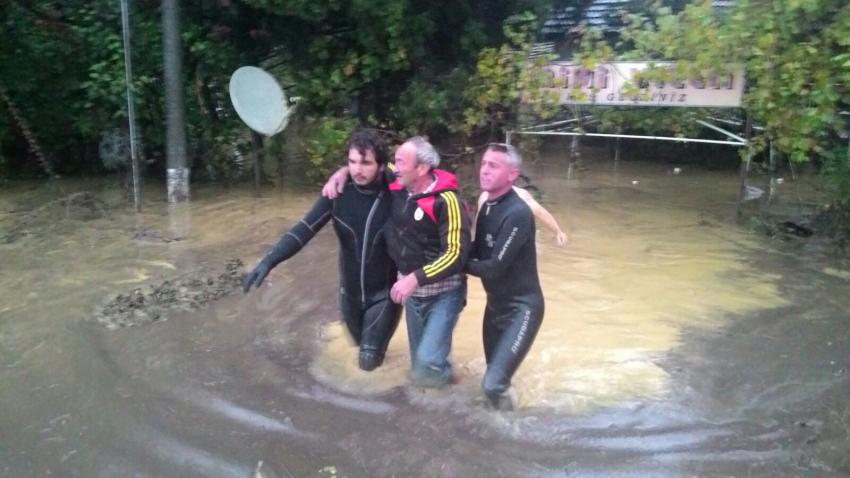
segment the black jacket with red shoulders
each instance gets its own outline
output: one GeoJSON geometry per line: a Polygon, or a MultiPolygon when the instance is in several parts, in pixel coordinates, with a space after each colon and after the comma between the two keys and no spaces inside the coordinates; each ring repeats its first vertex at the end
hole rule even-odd
{"type": "Polygon", "coordinates": [[[469,253],[470,241],[470,222],[467,208],[457,192],[457,180],[453,174],[443,170],[433,169],[432,173],[437,182],[429,192],[412,195],[396,180],[388,186],[392,195],[392,209],[391,218],[384,226],[383,231],[389,254],[402,274],[415,273],[420,286],[434,283],[453,275],[462,272],[469,253]]]}

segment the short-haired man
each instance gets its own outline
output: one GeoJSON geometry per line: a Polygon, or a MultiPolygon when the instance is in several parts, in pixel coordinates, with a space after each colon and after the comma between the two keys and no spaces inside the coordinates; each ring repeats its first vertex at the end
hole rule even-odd
{"type": "Polygon", "coordinates": [[[362,129],[353,131],[347,140],[349,186],[334,200],[321,196],[304,218],[283,236],[274,248],[270,250],[254,269],[243,278],[243,289],[247,293],[252,285],[259,287],[270,270],[295,254],[332,218],[339,243],[340,282],[339,303],[341,315],[352,337],[359,347],[359,365],[361,369],[370,371],[381,365],[390,339],[400,319],[401,307],[390,300],[389,291],[396,278],[396,269],[387,252],[387,248],[380,231],[390,216],[390,203],[383,172],[388,157],[383,138],[373,130],[362,129]]]}
{"type": "Polygon", "coordinates": [[[479,173],[480,188],[489,194],[477,216],[476,233],[466,271],[481,278],[487,297],[483,325],[483,341],[487,367],[482,384],[483,391],[497,409],[512,409],[513,404],[507,393],[513,376],[530,348],[542,322],[544,310],[544,301],[537,271],[534,217],[529,207],[512,188],[521,168],[521,157],[513,146],[493,143],[484,153],[479,173]]]}
{"type": "Polygon", "coordinates": [[[398,148],[395,155],[396,181],[389,185],[392,196],[392,216],[383,229],[389,252],[399,271],[399,280],[392,286],[391,297],[395,302],[404,304],[411,359],[411,379],[415,385],[426,387],[440,387],[450,382],[453,373],[448,358],[451,347],[453,330],[466,299],[466,278],[462,271],[469,249],[469,221],[466,209],[459,196],[455,176],[445,171],[436,169],[440,160],[439,155],[431,144],[422,137],[415,137],[408,140],[398,148]]]}

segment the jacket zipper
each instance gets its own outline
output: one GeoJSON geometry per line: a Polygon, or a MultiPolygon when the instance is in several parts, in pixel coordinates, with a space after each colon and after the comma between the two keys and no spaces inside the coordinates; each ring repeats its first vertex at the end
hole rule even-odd
{"type": "Polygon", "coordinates": [[[368,238],[370,223],[383,195],[383,189],[378,194],[378,196],[374,202],[367,217],[364,233],[361,256],[361,268],[360,272],[361,288],[361,305],[365,305],[365,269],[368,238]]]}

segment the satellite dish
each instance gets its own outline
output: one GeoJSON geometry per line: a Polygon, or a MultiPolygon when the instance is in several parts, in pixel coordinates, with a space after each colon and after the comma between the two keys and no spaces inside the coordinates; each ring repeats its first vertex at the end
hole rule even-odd
{"type": "Polygon", "coordinates": [[[251,66],[245,66],[238,69],[232,74],[229,85],[229,90],[231,101],[238,115],[248,127],[257,132],[269,137],[281,132],[288,124],[289,117],[294,108],[289,106],[285,93],[273,76],[259,68],[251,66]]]}

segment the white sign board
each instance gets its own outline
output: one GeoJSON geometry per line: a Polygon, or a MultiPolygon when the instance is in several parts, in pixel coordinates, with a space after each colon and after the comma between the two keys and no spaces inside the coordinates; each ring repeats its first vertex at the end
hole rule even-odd
{"type": "MultiPolygon", "coordinates": [[[[560,104],[580,104],[634,106],[728,107],[740,107],[744,88],[744,68],[739,65],[729,65],[724,69],[730,73],[707,78],[695,78],[665,82],[641,79],[635,79],[635,74],[648,68],[649,62],[616,62],[601,64],[592,69],[567,62],[554,62],[544,67],[551,75],[549,86],[560,94],[560,104]],[[627,82],[639,88],[637,96],[625,94],[623,88],[627,82]]],[[[654,67],[667,68],[674,68],[673,62],[653,62],[654,67]]]]}

